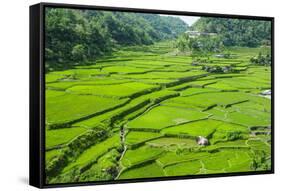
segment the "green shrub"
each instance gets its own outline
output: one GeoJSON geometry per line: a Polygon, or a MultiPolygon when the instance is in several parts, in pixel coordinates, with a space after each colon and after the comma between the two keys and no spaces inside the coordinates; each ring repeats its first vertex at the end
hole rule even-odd
{"type": "Polygon", "coordinates": [[[250,59],[250,62],[253,64],[266,66],[271,65],[271,55],[269,54],[263,55],[261,52],[257,55],[259,56],[255,56],[250,59]]]}
{"type": "Polygon", "coordinates": [[[86,47],[84,45],[78,44],[77,46],[76,44],[73,48],[71,53],[74,61],[84,61],[86,57],[85,58],[86,52],[86,47]]]}

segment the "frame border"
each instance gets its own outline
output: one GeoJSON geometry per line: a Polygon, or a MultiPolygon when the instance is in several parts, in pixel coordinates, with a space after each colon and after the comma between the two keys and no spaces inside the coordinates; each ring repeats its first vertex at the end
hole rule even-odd
{"type": "MultiPolygon", "coordinates": [[[[36,69],[35,71],[30,68],[30,75],[34,72],[39,75],[37,85],[40,85],[38,93],[36,88],[34,93],[31,88],[37,83],[31,81],[32,78],[30,77],[30,150],[30,185],[31,185],[41,188],[55,188],[59,187],[82,186],[97,185],[126,183],[149,182],[155,181],[178,180],[202,178],[227,177],[232,176],[260,175],[267,174],[274,174],[275,165],[274,154],[274,117],[275,113],[274,104],[274,97],[275,92],[274,81],[275,72],[274,67],[274,17],[255,16],[245,15],[224,14],[212,13],[206,13],[168,10],[144,9],[136,8],[114,7],[105,6],[85,5],[54,3],[47,3],[43,2],[30,7],[30,12],[33,7],[39,10],[39,24],[35,20],[35,22],[30,18],[30,51],[32,51],[32,43],[39,43],[39,50],[34,50],[34,52],[30,52],[30,67],[34,67],[35,63],[31,58],[35,56],[36,54],[39,55],[39,70],[36,69]],[[264,171],[234,172],[232,173],[223,173],[199,175],[172,176],[168,177],[143,178],[120,180],[96,181],[68,183],[45,184],[46,177],[45,168],[45,66],[45,53],[44,49],[45,45],[45,8],[61,8],[76,9],[109,11],[128,12],[148,13],[172,15],[194,16],[209,17],[215,17],[237,19],[262,20],[271,22],[271,56],[272,60],[271,71],[271,146],[271,169],[264,171]],[[32,94],[34,97],[38,96],[39,102],[39,119],[34,119],[34,111],[31,105],[35,103],[31,98],[32,94]],[[36,127],[31,126],[32,120],[39,120],[40,125],[39,132],[40,140],[32,141],[37,134],[32,133],[36,127]],[[33,42],[37,40],[31,34],[34,30],[31,25],[39,25],[39,38],[39,42],[33,42]],[[32,161],[31,158],[35,155],[39,155],[39,161],[32,161]],[[31,148],[33,144],[39,144],[39,151],[31,148]],[[35,177],[40,180],[38,181],[34,181],[35,177]]],[[[30,17],[32,17],[31,13],[30,17]]]]}

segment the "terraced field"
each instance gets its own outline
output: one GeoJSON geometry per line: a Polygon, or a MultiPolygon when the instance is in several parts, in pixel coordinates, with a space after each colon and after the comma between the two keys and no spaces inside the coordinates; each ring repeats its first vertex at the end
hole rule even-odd
{"type": "Polygon", "coordinates": [[[228,59],[212,56],[209,63],[200,64],[193,64],[191,56],[173,55],[173,49],[166,43],[160,43],[150,46],[127,48],[114,53],[111,57],[107,57],[94,63],[86,65],[80,65],[67,70],[46,73],[46,166],[47,182],[52,183],[96,181],[155,177],[254,171],[266,170],[271,168],[271,99],[263,96],[260,93],[271,88],[271,67],[251,65],[248,59],[262,51],[270,51],[265,48],[234,48],[229,51],[237,56],[228,59]],[[202,70],[202,65],[225,66],[231,66],[234,71],[226,73],[210,73],[202,70]],[[204,146],[197,144],[199,136],[206,138],[210,144],[204,146]]]}

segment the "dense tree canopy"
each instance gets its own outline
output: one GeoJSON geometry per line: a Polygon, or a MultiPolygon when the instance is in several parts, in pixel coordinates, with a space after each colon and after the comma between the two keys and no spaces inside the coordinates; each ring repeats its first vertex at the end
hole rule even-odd
{"type": "Polygon", "coordinates": [[[187,24],[179,18],[149,14],[103,11],[65,9],[59,8],[48,8],[46,11],[46,22],[45,26],[46,32],[45,50],[47,63],[46,66],[47,70],[62,69],[70,66],[76,62],[86,60],[95,60],[96,58],[109,53],[115,48],[117,48],[121,45],[146,45],[151,44],[156,41],[173,38],[179,34],[187,30],[187,24]]]}
{"type": "Polygon", "coordinates": [[[271,22],[258,20],[239,19],[219,18],[205,17],[201,17],[197,22],[193,24],[192,28],[201,32],[213,33],[217,33],[218,35],[222,37],[223,43],[226,46],[241,46],[254,47],[262,45],[270,45],[271,39],[271,22]]]}
{"type": "Polygon", "coordinates": [[[211,36],[207,35],[198,36],[194,37],[190,36],[186,33],[184,33],[177,38],[175,45],[181,52],[187,52],[187,51],[192,53],[192,56],[199,56],[203,57],[205,56],[209,57],[210,53],[220,52],[222,51],[224,46],[223,45],[221,38],[219,35],[215,35],[211,36]]]}
{"type": "Polygon", "coordinates": [[[185,32],[188,28],[188,27],[181,19],[169,16],[160,16],[156,14],[142,14],[140,13],[136,15],[138,15],[141,17],[142,17],[158,32],[158,38],[163,39],[167,39],[176,37],[180,34],[185,32]]]}

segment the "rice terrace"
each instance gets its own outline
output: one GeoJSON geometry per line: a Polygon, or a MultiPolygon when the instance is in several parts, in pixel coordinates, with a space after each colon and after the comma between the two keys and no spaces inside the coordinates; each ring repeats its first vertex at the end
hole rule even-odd
{"type": "Polygon", "coordinates": [[[194,23],[188,24],[178,17],[150,14],[87,10],[57,9],[48,8],[46,15],[46,73],[45,77],[46,89],[46,129],[45,156],[46,182],[50,184],[59,183],[147,178],[239,172],[271,170],[271,27],[268,21],[198,17],[194,23]]]}

